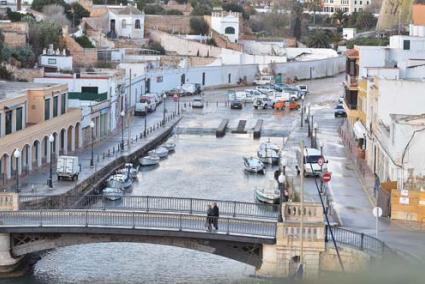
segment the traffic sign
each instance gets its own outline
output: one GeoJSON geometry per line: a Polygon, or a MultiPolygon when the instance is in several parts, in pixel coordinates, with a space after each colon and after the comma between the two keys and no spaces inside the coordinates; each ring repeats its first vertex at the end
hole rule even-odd
{"type": "Polygon", "coordinates": [[[374,218],[375,217],[381,217],[383,212],[382,213],[382,208],[378,207],[374,207],[372,211],[373,211],[374,218]]]}
{"type": "Polygon", "coordinates": [[[317,162],[319,166],[323,167],[322,166],[324,165],[325,161],[323,157],[320,157],[317,162]]]}
{"type": "Polygon", "coordinates": [[[330,172],[326,172],[324,173],[323,173],[322,177],[322,181],[326,183],[328,183],[331,179],[331,174],[330,172]]]}

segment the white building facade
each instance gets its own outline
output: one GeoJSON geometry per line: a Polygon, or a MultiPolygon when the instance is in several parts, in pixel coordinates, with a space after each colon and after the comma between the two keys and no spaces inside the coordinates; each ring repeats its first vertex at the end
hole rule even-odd
{"type": "Polygon", "coordinates": [[[211,19],[211,29],[228,38],[230,42],[235,42],[235,43],[239,41],[239,19],[240,13],[234,12],[228,12],[220,11],[218,12],[212,12],[211,19]]]}
{"type": "Polygon", "coordinates": [[[108,6],[108,14],[109,34],[113,37],[121,37],[135,39],[144,39],[144,21],[145,17],[144,13],[139,10],[133,6],[129,5],[127,6],[108,6]]]}

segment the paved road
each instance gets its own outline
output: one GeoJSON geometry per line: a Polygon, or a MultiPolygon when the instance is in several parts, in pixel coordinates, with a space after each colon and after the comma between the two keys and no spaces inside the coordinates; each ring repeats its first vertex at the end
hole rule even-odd
{"type": "MultiPolygon", "coordinates": [[[[119,211],[87,210],[34,210],[30,211],[0,212],[0,220],[2,220],[0,227],[0,232],[4,229],[9,227],[9,232],[20,228],[32,232],[31,228],[35,228],[52,227],[56,228],[77,227],[83,228],[82,233],[85,227],[107,228],[130,229],[145,229],[173,231],[202,232],[208,234],[213,234],[205,228],[206,216],[165,213],[155,213],[119,211]]],[[[228,218],[219,218],[219,230],[215,232],[221,235],[242,236],[269,239],[274,239],[276,232],[276,222],[271,221],[228,218]]]]}

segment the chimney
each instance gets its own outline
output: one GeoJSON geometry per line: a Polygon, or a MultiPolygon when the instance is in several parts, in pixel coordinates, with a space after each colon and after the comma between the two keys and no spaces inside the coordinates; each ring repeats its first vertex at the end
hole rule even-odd
{"type": "Polygon", "coordinates": [[[20,11],[21,9],[21,0],[16,0],[16,7],[17,11],[20,11]]]}

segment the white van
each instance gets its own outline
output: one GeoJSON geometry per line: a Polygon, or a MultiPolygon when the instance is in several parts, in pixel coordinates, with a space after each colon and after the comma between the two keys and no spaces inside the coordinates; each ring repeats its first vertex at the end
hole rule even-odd
{"type": "Polygon", "coordinates": [[[58,180],[65,178],[70,179],[73,181],[78,178],[80,171],[79,160],[77,156],[59,156],[57,163],[57,169],[56,169],[58,180]]]}
{"type": "Polygon", "coordinates": [[[304,176],[315,176],[327,171],[327,167],[328,161],[324,158],[326,157],[322,156],[320,150],[313,148],[304,148],[304,158],[302,161],[300,151],[298,151],[297,155],[298,163],[299,168],[304,167],[304,176]],[[322,168],[319,164],[319,159],[323,159],[324,162],[322,168]]]}

